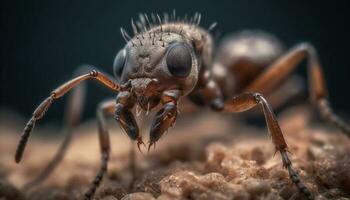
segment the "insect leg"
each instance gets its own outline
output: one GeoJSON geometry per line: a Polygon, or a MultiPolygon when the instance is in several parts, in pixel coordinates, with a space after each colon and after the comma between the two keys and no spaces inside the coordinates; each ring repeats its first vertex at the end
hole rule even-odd
{"type": "MultiPolygon", "coordinates": [[[[142,139],[142,137],[139,133],[139,128],[133,115],[131,111],[130,110],[134,105],[134,100],[131,96],[129,91],[123,91],[118,94],[116,101],[116,111],[114,117],[124,131],[132,141],[137,141],[137,145],[140,152],[141,152],[140,144],[145,146],[145,145],[142,139]]],[[[133,145],[131,145],[129,153],[130,158],[129,161],[129,166],[131,173],[131,180],[129,186],[130,190],[131,189],[136,179],[137,170],[136,167],[136,157],[135,150],[133,145]]]]}
{"type": "Polygon", "coordinates": [[[86,199],[91,199],[93,196],[97,188],[100,184],[105,173],[106,173],[107,169],[107,165],[109,160],[110,148],[110,141],[106,123],[105,119],[107,115],[113,115],[115,111],[115,101],[113,100],[108,100],[103,102],[98,106],[98,107],[96,115],[97,115],[98,129],[99,139],[101,154],[101,163],[100,168],[98,172],[90,186],[88,190],[84,195],[85,200],[86,199]]]}
{"type": "Polygon", "coordinates": [[[316,50],[313,46],[307,43],[301,43],[293,48],[280,58],[273,64],[268,68],[254,81],[246,88],[243,90],[246,92],[250,92],[257,91],[263,94],[270,92],[274,89],[295,70],[298,65],[303,59],[307,58],[308,63],[307,64],[308,69],[309,85],[310,89],[309,90],[312,102],[318,109],[324,119],[329,122],[333,124],[342,131],[350,137],[350,127],[339,117],[335,114],[333,110],[329,104],[328,97],[328,93],[324,77],[316,50]]]}
{"type": "Polygon", "coordinates": [[[95,70],[93,70],[85,74],[77,77],[63,84],[50,93],[52,94],[44,100],[36,109],[33,113],[31,118],[26,125],[21,136],[16,152],[15,157],[15,161],[18,163],[21,159],[27,142],[31,132],[36,122],[43,117],[53,101],[61,97],[80,83],[86,80],[95,79],[103,85],[108,88],[116,92],[120,90],[120,86],[110,79],[105,75],[95,70]]]}
{"type": "Polygon", "coordinates": [[[267,126],[276,150],[280,152],[282,158],[283,166],[288,170],[290,178],[297,187],[301,193],[302,193],[309,199],[314,199],[314,198],[310,191],[304,184],[301,180],[297,172],[292,168],[292,164],[287,154],[287,145],[285,141],[280,127],[277,121],[273,111],[270,105],[262,95],[258,93],[244,93],[234,97],[230,100],[221,103],[221,110],[224,111],[235,113],[243,112],[251,109],[258,105],[262,106],[267,126]]]}
{"type": "Polygon", "coordinates": [[[148,152],[153,144],[154,146],[157,141],[158,141],[165,131],[167,131],[169,127],[173,126],[176,120],[177,114],[177,103],[178,99],[180,96],[180,92],[177,90],[169,90],[171,91],[166,91],[163,93],[161,101],[162,101],[163,107],[157,113],[151,125],[151,128],[149,137],[149,141],[148,152]]]}
{"type": "Polygon", "coordinates": [[[139,128],[133,115],[131,111],[130,110],[133,106],[134,105],[134,101],[131,96],[129,91],[123,91],[118,94],[116,101],[116,111],[114,117],[116,121],[118,121],[122,129],[124,130],[131,140],[137,140],[137,144],[140,151],[140,144],[144,145],[144,143],[142,139],[142,137],[139,133],[139,128]]]}
{"type": "MultiPolygon", "coordinates": [[[[49,162],[41,173],[34,179],[29,182],[25,185],[24,184],[23,190],[28,190],[32,188],[41,184],[55,169],[60,162],[64,157],[67,149],[71,143],[73,130],[79,122],[82,114],[85,101],[86,86],[85,82],[81,84],[77,85],[69,96],[68,101],[66,105],[64,117],[64,122],[65,126],[64,131],[65,134],[64,139],[55,155],[49,162]]],[[[88,72],[96,68],[87,65],[83,65],[78,68],[74,74],[74,77],[88,72]]]]}
{"type": "Polygon", "coordinates": [[[189,96],[190,100],[194,102],[196,104],[200,106],[208,105],[215,110],[216,109],[217,109],[216,101],[220,101],[223,97],[223,95],[221,89],[217,83],[213,78],[209,70],[204,71],[199,77],[198,86],[193,90],[189,96]]]}

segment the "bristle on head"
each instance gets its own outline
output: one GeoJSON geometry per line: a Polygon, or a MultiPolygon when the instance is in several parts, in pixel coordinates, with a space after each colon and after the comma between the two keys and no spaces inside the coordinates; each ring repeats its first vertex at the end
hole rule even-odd
{"type": "MultiPolygon", "coordinates": [[[[140,13],[138,16],[138,20],[135,21],[131,18],[131,25],[133,33],[136,39],[140,40],[140,45],[142,45],[141,36],[144,40],[144,33],[148,31],[157,26],[160,26],[160,35],[159,40],[162,41],[163,33],[163,25],[169,23],[175,24],[178,23],[182,23],[187,24],[194,27],[198,27],[201,21],[201,13],[197,12],[191,17],[189,19],[187,14],[182,18],[176,16],[176,10],[174,9],[171,14],[165,12],[160,18],[160,15],[152,13],[148,15],[144,13],[140,13]]],[[[121,28],[121,33],[123,37],[126,42],[130,41],[133,42],[131,38],[123,28],[121,28]]],[[[148,35],[152,40],[153,44],[155,39],[156,34],[149,33],[148,35]]],[[[216,27],[217,23],[215,22],[209,27],[208,31],[212,30],[216,27]]],[[[179,34],[183,33],[183,27],[180,28],[179,34]]],[[[171,33],[168,31],[168,36],[171,33]]]]}
{"type": "Polygon", "coordinates": [[[210,31],[214,30],[217,26],[217,22],[212,23],[209,27],[208,30],[209,31],[210,31]]]}

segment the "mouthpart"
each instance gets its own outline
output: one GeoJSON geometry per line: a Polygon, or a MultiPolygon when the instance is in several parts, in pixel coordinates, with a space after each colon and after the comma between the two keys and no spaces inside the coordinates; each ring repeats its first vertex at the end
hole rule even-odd
{"type": "Polygon", "coordinates": [[[137,78],[131,80],[131,91],[136,98],[137,102],[137,103],[143,110],[148,111],[152,110],[155,107],[159,104],[160,100],[160,92],[157,90],[159,85],[158,86],[159,82],[157,79],[145,78],[137,78]]]}

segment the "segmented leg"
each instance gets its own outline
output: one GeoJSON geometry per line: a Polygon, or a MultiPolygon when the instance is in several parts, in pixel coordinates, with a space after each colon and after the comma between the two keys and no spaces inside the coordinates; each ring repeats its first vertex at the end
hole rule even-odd
{"type": "Polygon", "coordinates": [[[49,175],[54,171],[57,166],[62,160],[64,157],[68,147],[70,144],[72,137],[72,133],[73,127],[68,127],[64,129],[65,135],[64,139],[55,155],[45,167],[43,171],[41,171],[39,175],[29,182],[24,185],[22,189],[24,190],[22,191],[27,191],[34,187],[39,186],[42,182],[46,180],[49,175]]]}
{"type": "MultiPolygon", "coordinates": [[[[131,110],[135,103],[133,98],[129,91],[123,91],[118,94],[118,95],[116,99],[116,109],[114,117],[115,119],[119,124],[122,129],[128,136],[132,141],[137,141],[137,145],[140,152],[141,152],[140,145],[145,145],[139,132],[139,128],[137,124],[134,116],[130,110],[131,110]]],[[[130,149],[130,161],[129,165],[131,172],[131,179],[129,187],[131,189],[133,185],[136,178],[136,160],[135,150],[133,146],[131,146],[130,149]]]]}
{"type": "Polygon", "coordinates": [[[31,132],[36,122],[37,121],[42,118],[54,100],[55,100],[61,97],[80,83],[86,80],[95,79],[103,85],[112,90],[116,92],[120,90],[120,86],[110,79],[105,75],[95,70],[93,70],[88,73],[77,77],[69,81],[58,87],[58,88],[51,92],[51,95],[47,98],[37,107],[32,116],[25,127],[18,145],[15,156],[15,161],[18,163],[21,159],[27,142],[31,132]]]}
{"type": "Polygon", "coordinates": [[[180,96],[180,91],[178,90],[170,90],[163,92],[163,93],[161,101],[163,105],[163,108],[158,111],[151,125],[151,128],[149,138],[149,142],[148,151],[150,151],[150,149],[161,137],[169,128],[173,126],[176,120],[177,116],[177,103],[178,99],[180,96]]]}
{"type": "Polygon", "coordinates": [[[249,92],[258,91],[264,94],[266,94],[270,92],[274,89],[295,70],[298,65],[303,59],[307,58],[308,63],[307,64],[308,69],[309,85],[310,89],[309,92],[311,96],[312,103],[316,106],[324,119],[329,122],[333,124],[350,137],[350,127],[340,118],[335,114],[329,104],[328,97],[328,93],[325,81],[318,56],[316,51],[314,47],[307,43],[303,43],[293,48],[280,58],[273,64],[268,68],[253,82],[243,91],[249,92]]]}
{"type": "MultiPolygon", "coordinates": [[[[39,185],[53,172],[60,161],[64,158],[66,151],[69,146],[71,142],[73,130],[79,122],[84,108],[86,88],[86,84],[82,83],[74,88],[72,92],[69,96],[67,104],[65,110],[64,118],[64,122],[65,126],[64,131],[65,134],[64,139],[55,155],[40,174],[34,179],[23,186],[23,190],[28,190],[34,187],[39,185]]],[[[88,72],[94,69],[94,67],[84,65],[80,66],[74,74],[74,78],[75,77],[88,72]]]]}
{"type": "Polygon", "coordinates": [[[116,110],[114,118],[120,125],[123,131],[125,131],[128,136],[131,140],[136,140],[137,142],[138,147],[140,151],[140,144],[144,145],[144,143],[140,134],[139,133],[139,128],[133,115],[131,111],[129,110],[133,107],[134,103],[134,100],[131,95],[129,91],[123,91],[118,94],[116,101],[116,110]]]}
{"type": "Polygon", "coordinates": [[[301,180],[297,172],[292,168],[292,164],[287,154],[287,145],[285,141],[280,127],[278,123],[270,105],[262,95],[258,93],[245,93],[236,96],[229,100],[224,103],[218,103],[218,100],[216,103],[221,109],[222,111],[226,111],[236,113],[243,112],[249,110],[254,107],[258,105],[262,106],[267,126],[272,139],[274,145],[277,151],[279,151],[282,157],[283,166],[288,170],[290,177],[293,182],[297,187],[301,193],[302,193],[309,199],[314,199],[313,195],[301,180]]]}
{"type": "Polygon", "coordinates": [[[103,102],[98,106],[97,113],[99,139],[101,154],[101,163],[100,168],[98,172],[86,193],[84,195],[84,199],[88,200],[92,198],[97,188],[100,184],[103,178],[103,177],[107,170],[107,165],[109,160],[110,148],[110,141],[105,118],[108,114],[110,116],[114,114],[115,110],[115,101],[113,100],[110,100],[103,102]]]}

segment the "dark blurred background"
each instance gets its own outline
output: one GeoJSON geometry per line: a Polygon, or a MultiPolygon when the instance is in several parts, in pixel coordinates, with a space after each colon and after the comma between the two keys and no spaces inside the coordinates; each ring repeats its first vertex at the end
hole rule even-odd
{"type": "MultiPolygon", "coordinates": [[[[320,55],[329,87],[331,100],[337,112],[350,114],[350,97],[348,88],[350,71],[349,51],[350,45],[350,14],[348,1],[279,1],[244,0],[226,1],[197,1],[187,0],[165,1],[143,0],[115,1],[117,0],[95,1],[80,0],[72,1],[63,0],[55,1],[40,0],[32,1],[9,1],[1,0],[1,46],[0,107],[13,110],[28,118],[34,108],[57,86],[70,78],[74,70],[81,64],[91,64],[97,66],[107,72],[112,73],[112,64],[115,55],[124,44],[119,29],[122,25],[130,32],[130,19],[137,16],[139,12],[171,12],[175,8],[178,14],[183,16],[186,12],[191,16],[196,10],[202,13],[202,26],[207,27],[214,21],[218,22],[218,29],[222,36],[228,33],[244,29],[261,29],[276,35],[289,47],[301,41],[308,41],[315,45],[320,55]]],[[[92,117],[95,112],[95,107],[99,101],[112,94],[93,83],[89,83],[88,97],[85,117],[92,117]]],[[[64,103],[64,99],[54,104],[47,115],[47,120],[57,120],[62,116],[64,103]]],[[[305,67],[300,67],[298,72],[305,76],[305,67]]]]}

